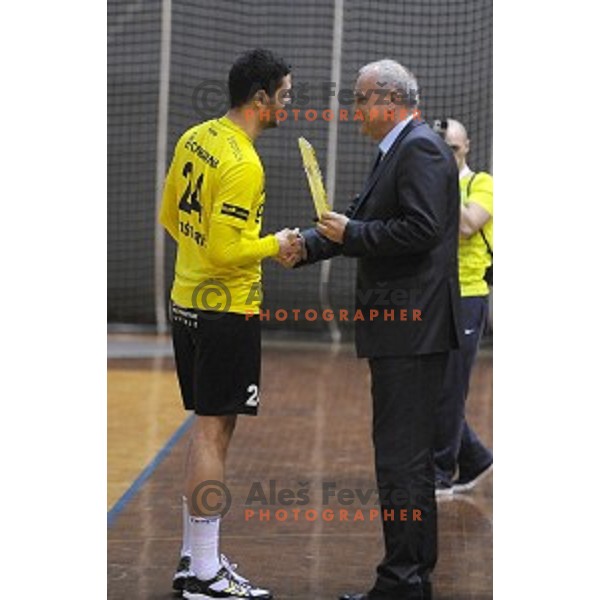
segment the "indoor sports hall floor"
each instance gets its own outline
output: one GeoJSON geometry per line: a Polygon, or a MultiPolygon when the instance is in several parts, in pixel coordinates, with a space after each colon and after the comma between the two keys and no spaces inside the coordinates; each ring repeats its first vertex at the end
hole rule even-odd
{"type": "MultiPolygon", "coordinates": [[[[374,487],[373,460],[370,438],[371,412],[367,363],[356,359],[350,346],[335,352],[327,345],[292,345],[265,342],[261,391],[261,410],[259,418],[240,417],[229,454],[227,480],[234,501],[223,523],[221,550],[240,566],[240,573],[273,591],[277,600],[334,600],[343,591],[367,591],[382,553],[380,518],[369,519],[376,506],[370,499],[362,503],[356,493],[350,506],[342,506],[340,497],[323,506],[322,482],[333,482],[337,491],[345,488],[366,492],[374,487]],[[276,493],[289,488],[298,500],[305,489],[309,502],[302,506],[262,505],[251,493],[262,488],[269,501],[270,481],[274,481],[276,493]],[[258,509],[270,509],[270,521],[258,519],[258,509]],[[342,521],[341,508],[348,511],[350,521],[342,521]],[[249,506],[255,510],[254,518],[245,512],[249,506]],[[359,512],[366,520],[351,521],[359,512]]],[[[189,420],[181,407],[168,337],[109,335],[108,386],[108,598],[114,600],[155,600],[172,598],[170,582],[179,554],[181,519],[180,487],[189,420]]],[[[434,578],[434,600],[490,600],[492,596],[492,476],[488,476],[473,492],[439,502],[439,558],[434,578]]],[[[470,421],[485,443],[492,447],[492,352],[481,351],[472,380],[468,409],[470,421]]]]}

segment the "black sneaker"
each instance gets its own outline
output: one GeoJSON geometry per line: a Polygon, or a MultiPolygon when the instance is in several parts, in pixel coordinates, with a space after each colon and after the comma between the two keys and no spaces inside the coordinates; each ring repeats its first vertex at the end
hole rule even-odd
{"type": "Polygon", "coordinates": [[[230,599],[243,599],[272,600],[273,596],[269,591],[254,586],[246,579],[235,572],[237,565],[231,564],[225,556],[221,554],[221,562],[222,566],[215,577],[210,580],[200,580],[193,573],[187,578],[183,592],[183,597],[187,600],[209,600],[213,598],[230,599]]]}
{"type": "Polygon", "coordinates": [[[191,562],[191,557],[188,555],[183,555],[180,559],[175,573],[173,577],[172,584],[173,590],[178,592],[182,592],[185,586],[185,583],[188,577],[192,575],[190,570],[191,562]]]}
{"type": "Polygon", "coordinates": [[[455,492],[460,493],[469,491],[477,485],[486,475],[492,471],[493,463],[491,462],[481,469],[475,472],[460,475],[453,485],[455,492]]]}

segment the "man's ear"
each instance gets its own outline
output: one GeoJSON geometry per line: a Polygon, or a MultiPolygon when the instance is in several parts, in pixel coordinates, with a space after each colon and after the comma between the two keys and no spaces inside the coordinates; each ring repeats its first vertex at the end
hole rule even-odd
{"type": "Polygon", "coordinates": [[[266,91],[261,89],[256,92],[253,97],[253,101],[256,105],[261,106],[259,105],[267,106],[269,103],[269,98],[266,92],[266,91]]]}
{"type": "Polygon", "coordinates": [[[466,142],[465,143],[465,150],[467,154],[470,150],[470,139],[467,138],[466,142]]]}

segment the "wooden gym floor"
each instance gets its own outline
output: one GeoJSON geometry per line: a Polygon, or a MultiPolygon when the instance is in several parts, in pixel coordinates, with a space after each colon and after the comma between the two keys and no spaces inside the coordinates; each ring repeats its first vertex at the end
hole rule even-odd
{"type": "MultiPolygon", "coordinates": [[[[239,417],[229,454],[227,479],[233,502],[222,524],[221,550],[240,565],[240,573],[273,591],[277,600],[333,600],[344,591],[366,591],[372,583],[375,568],[383,553],[380,519],[369,520],[373,502],[362,504],[357,498],[347,507],[336,501],[324,507],[321,493],[323,482],[335,482],[335,489],[369,490],[375,488],[370,433],[371,412],[367,361],[357,360],[349,347],[336,353],[328,346],[266,344],[264,349],[260,417],[239,417]],[[304,489],[310,502],[305,506],[251,503],[255,516],[244,513],[259,482],[269,501],[270,481],[274,481],[276,493],[289,488],[299,500],[304,489]],[[333,520],[311,519],[328,507],[333,510],[333,520]],[[258,509],[271,509],[269,521],[258,519],[258,509]],[[350,521],[339,520],[341,508],[348,510],[350,521]],[[351,521],[358,511],[366,520],[351,521]],[[295,520],[292,509],[300,509],[295,520]]],[[[114,600],[161,600],[173,598],[170,585],[180,548],[182,470],[189,422],[181,406],[168,338],[152,338],[151,350],[139,352],[144,358],[108,358],[108,445],[108,598],[114,600]]],[[[474,491],[438,503],[439,531],[439,557],[433,580],[435,600],[490,600],[492,596],[492,476],[488,476],[474,491]]],[[[470,422],[485,443],[492,448],[492,360],[490,351],[481,352],[474,371],[467,408],[470,422]]],[[[128,336],[111,336],[112,341],[138,343],[128,336]]]]}

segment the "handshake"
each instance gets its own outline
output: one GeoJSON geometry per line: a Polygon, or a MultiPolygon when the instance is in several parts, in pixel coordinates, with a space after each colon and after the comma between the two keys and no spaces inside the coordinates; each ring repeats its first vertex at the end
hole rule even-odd
{"type": "MultiPolygon", "coordinates": [[[[307,260],[307,252],[304,238],[300,233],[298,227],[293,230],[286,228],[276,233],[275,236],[279,244],[279,252],[275,259],[286,268],[291,268],[301,260],[307,260]]],[[[345,233],[349,220],[348,216],[332,211],[327,211],[322,214],[315,228],[320,235],[332,242],[339,244],[343,243],[345,233]]]]}
{"type": "Polygon", "coordinates": [[[286,228],[274,234],[279,244],[279,251],[277,256],[273,257],[277,262],[286,268],[291,268],[301,260],[306,259],[306,249],[304,239],[300,233],[298,228],[292,229],[286,228]]]}

